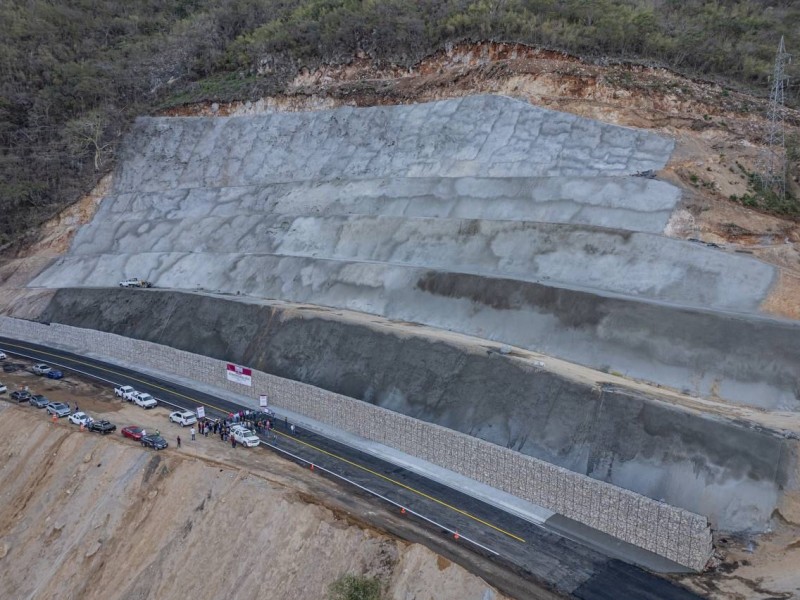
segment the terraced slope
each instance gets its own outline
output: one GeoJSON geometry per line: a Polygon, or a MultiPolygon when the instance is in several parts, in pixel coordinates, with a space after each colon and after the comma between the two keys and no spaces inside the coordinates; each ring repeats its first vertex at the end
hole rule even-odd
{"type": "MultiPolygon", "coordinates": [[[[478,96],[419,105],[332,110],[235,118],[160,118],[139,120],[126,145],[113,190],[91,224],[80,230],[68,255],[32,283],[44,287],[111,286],[124,277],[144,277],[163,287],[219,291],[348,309],[430,325],[547,352],[566,359],[705,394],[715,392],[733,401],[788,408],[798,405],[794,382],[780,370],[753,368],[727,358],[731,344],[703,327],[688,337],[700,337],[700,349],[687,345],[686,309],[755,314],[774,282],[774,268],[751,258],[660,236],[681,195],[670,184],[634,175],[660,169],[669,158],[673,142],[648,132],[614,126],[538,108],[506,97],[478,96]],[[630,320],[607,308],[616,302],[625,307],[630,320]]],[[[741,316],[724,336],[741,337],[751,317],[741,316]]],[[[768,329],[787,325],[769,321],[768,329]]]]}

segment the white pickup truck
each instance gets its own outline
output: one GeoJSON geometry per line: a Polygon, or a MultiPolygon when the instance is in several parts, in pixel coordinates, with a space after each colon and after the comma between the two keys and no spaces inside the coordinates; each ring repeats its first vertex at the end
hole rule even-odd
{"type": "Polygon", "coordinates": [[[127,401],[133,401],[133,395],[138,392],[131,386],[123,386],[115,387],[114,390],[115,395],[127,401]]]}
{"type": "Polygon", "coordinates": [[[151,288],[153,284],[151,282],[137,278],[131,278],[119,282],[119,287],[130,288],[151,288]]]}
{"type": "Polygon", "coordinates": [[[239,443],[247,447],[257,447],[260,443],[260,439],[252,432],[243,426],[235,425],[230,428],[230,435],[239,443]]]}
{"type": "Polygon", "coordinates": [[[136,392],[133,396],[133,402],[137,405],[143,408],[147,409],[151,408],[155,408],[158,404],[157,400],[149,394],[144,392],[136,392]]]}

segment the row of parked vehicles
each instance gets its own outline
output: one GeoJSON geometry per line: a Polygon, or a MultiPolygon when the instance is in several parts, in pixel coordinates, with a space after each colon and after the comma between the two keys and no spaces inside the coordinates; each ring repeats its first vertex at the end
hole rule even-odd
{"type": "MultiPolygon", "coordinates": [[[[73,412],[68,404],[63,402],[51,401],[43,395],[39,394],[32,394],[30,391],[26,390],[16,390],[10,394],[11,399],[15,400],[18,404],[27,403],[32,407],[39,409],[45,409],[47,413],[55,417],[60,418],[67,417],[70,422],[77,425],[82,425],[89,430],[103,434],[107,434],[116,430],[116,426],[112,423],[106,420],[95,420],[82,411],[73,412]]],[[[5,385],[0,393],[6,392],[5,385]]]]}
{"type": "MultiPolygon", "coordinates": [[[[52,368],[46,364],[40,363],[30,367],[29,371],[37,375],[48,377],[50,379],[59,379],[63,378],[64,374],[62,371],[52,368]]],[[[18,363],[8,362],[3,362],[2,371],[8,373],[16,372],[24,368],[24,366],[18,363]]],[[[7,357],[5,352],[0,351],[0,355],[7,357]]],[[[0,358],[0,360],[5,361],[5,358],[0,358]]]]}
{"type": "MultiPolygon", "coordinates": [[[[84,427],[90,431],[107,434],[117,430],[116,425],[106,420],[96,420],[83,411],[72,411],[68,403],[52,402],[42,394],[34,394],[26,389],[13,391],[9,397],[19,403],[27,402],[30,406],[41,409],[58,418],[67,418],[71,423],[84,427]]],[[[149,435],[144,428],[132,425],[122,429],[121,434],[125,437],[139,442],[144,446],[160,450],[168,447],[168,442],[156,431],[149,435]]],[[[155,408],[158,404],[158,400],[148,393],[139,391],[128,385],[114,387],[115,396],[146,409],[155,408]]],[[[247,447],[254,447],[260,445],[260,438],[242,424],[230,424],[229,433],[238,443],[247,447]]],[[[196,425],[198,421],[195,412],[188,410],[177,410],[170,413],[169,421],[183,427],[196,425]]],[[[31,367],[29,371],[38,375],[58,379],[63,378],[63,373],[42,362],[31,367]]],[[[24,365],[3,362],[4,370],[11,372],[24,368],[24,365]],[[5,368],[12,365],[12,369],[5,368]]],[[[0,361],[7,360],[7,354],[0,349],[0,361]]],[[[7,387],[0,383],[0,394],[7,392],[7,387]]]]}
{"type": "MultiPolygon", "coordinates": [[[[26,389],[12,391],[10,397],[18,403],[28,403],[32,408],[45,409],[47,413],[57,418],[66,418],[73,424],[84,427],[89,431],[100,433],[105,435],[116,431],[117,426],[105,419],[96,420],[83,411],[72,411],[68,403],[60,402],[54,402],[40,394],[34,394],[26,389]]],[[[167,447],[168,443],[156,432],[149,436],[144,429],[137,426],[130,426],[122,429],[122,435],[140,442],[144,446],[159,450],[167,447]]],[[[63,377],[63,373],[43,363],[39,363],[31,367],[29,371],[35,374],[49,377],[53,379],[59,379],[63,377]]],[[[135,397],[126,398],[145,408],[151,408],[157,405],[157,401],[147,394],[136,393],[135,397]]],[[[14,372],[20,370],[24,365],[3,362],[3,371],[8,372],[14,372]]],[[[5,361],[8,357],[7,353],[0,349],[0,361],[5,361]]],[[[0,382],[0,394],[7,393],[7,387],[0,382]]]]}
{"type": "Polygon", "coordinates": [[[148,393],[135,390],[132,386],[125,385],[113,388],[115,395],[127,401],[132,402],[141,407],[147,409],[155,408],[158,404],[158,400],[148,393]]]}
{"type": "MultiPolygon", "coordinates": [[[[124,400],[135,403],[146,408],[151,408],[157,406],[157,401],[149,394],[138,391],[130,385],[123,385],[114,388],[115,395],[124,400]]],[[[254,433],[240,424],[232,424],[228,433],[240,444],[247,447],[254,447],[260,445],[260,438],[254,433]]],[[[178,410],[170,413],[169,418],[170,422],[184,427],[197,424],[198,420],[195,412],[188,410],[178,410]]],[[[141,439],[137,436],[141,428],[131,427],[122,430],[123,435],[137,439],[141,439]]],[[[168,447],[165,440],[162,447],[168,447]]]]}

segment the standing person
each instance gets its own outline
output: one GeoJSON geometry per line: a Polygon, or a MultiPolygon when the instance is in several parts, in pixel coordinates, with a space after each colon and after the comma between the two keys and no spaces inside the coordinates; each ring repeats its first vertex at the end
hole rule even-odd
{"type": "Polygon", "coordinates": [[[199,421],[198,422],[198,429],[201,436],[203,433],[203,421],[201,420],[199,421]]]}
{"type": "Polygon", "coordinates": [[[177,437],[177,448],[181,448],[181,439],[179,435],[177,437]]]}
{"type": "Polygon", "coordinates": [[[147,434],[146,430],[143,427],[142,432],[142,437],[146,436],[147,434]]]}
{"type": "Polygon", "coordinates": [[[209,428],[207,424],[204,427],[204,432],[203,432],[205,437],[207,438],[209,434],[209,428]]]}
{"type": "Polygon", "coordinates": [[[193,427],[191,427],[190,432],[192,441],[195,441],[195,428],[193,427]]]}
{"type": "Polygon", "coordinates": [[[284,418],[284,423],[285,429],[289,430],[288,429],[288,418],[286,415],[284,418]]]}
{"type": "Polygon", "coordinates": [[[236,445],[236,440],[234,436],[231,436],[231,444],[233,449],[235,449],[236,445]]]}
{"type": "Polygon", "coordinates": [[[290,425],[290,430],[292,435],[295,435],[295,425],[293,424],[290,425]]]}

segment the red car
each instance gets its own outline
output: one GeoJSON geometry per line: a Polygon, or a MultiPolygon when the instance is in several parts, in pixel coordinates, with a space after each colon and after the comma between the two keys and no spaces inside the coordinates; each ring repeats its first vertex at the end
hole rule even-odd
{"type": "Polygon", "coordinates": [[[144,434],[144,430],[140,427],[136,426],[129,426],[122,429],[121,432],[123,436],[138,441],[140,441],[144,434]]]}

